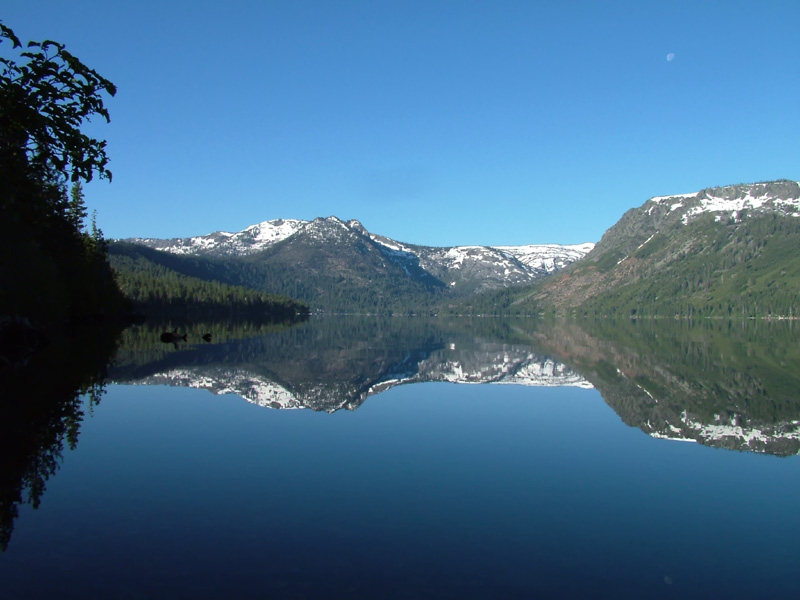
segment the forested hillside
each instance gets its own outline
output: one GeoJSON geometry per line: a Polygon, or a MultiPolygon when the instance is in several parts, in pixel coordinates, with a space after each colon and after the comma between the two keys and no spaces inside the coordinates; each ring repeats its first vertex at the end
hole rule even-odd
{"type": "Polygon", "coordinates": [[[432,281],[430,285],[398,274],[404,274],[402,267],[381,260],[379,255],[364,257],[364,251],[343,246],[336,253],[301,242],[289,253],[272,250],[241,258],[189,256],[177,255],[123,242],[113,242],[109,248],[110,260],[126,293],[138,300],[148,298],[157,300],[166,293],[166,285],[182,298],[198,297],[193,293],[206,289],[220,290],[212,293],[218,298],[223,289],[235,289],[242,293],[297,299],[296,303],[313,311],[399,314],[433,310],[442,286],[432,281]],[[185,286],[191,286],[192,291],[178,292],[178,282],[185,286]]]}
{"type": "Polygon", "coordinates": [[[667,315],[740,317],[759,316],[797,316],[800,303],[800,220],[772,215],[752,217],[741,223],[729,222],[721,225],[709,214],[671,238],[657,236],[630,256],[631,266],[625,270],[630,279],[604,291],[583,306],[584,311],[596,314],[667,315]]]}
{"type": "Polygon", "coordinates": [[[653,199],[624,215],[603,237],[592,252],[557,275],[529,288],[484,297],[472,304],[486,311],[533,314],[577,314],[603,316],[763,317],[772,316],[797,317],[800,306],[800,221],[796,212],[800,201],[800,187],[796,182],[780,181],[761,184],[747,184],[704,190],[697,194],[653,199]]]}
{"type": "Polygon", "coordinates": [[[282,296],[235,285],[231,285],[184,274],[150,259],[137,247],[126,244],[114,244],[110,253],[110,259],[115,271],[118,283],[125,296],[131,300],[137,308],[149,316],[160,315],[188,314],[197,317],[216,315],[239,316],[253,318],[261,317],[286,318],[308,313],[308,306],[301,302],[282,296]]]}
{"type": "Polygon", "coordinates": [[[572,247],[558,247],[563,264],[535,271],[514,248],[465,247],[440,249],[407,246],[369,234],[358,222],[343,222],[333,217],[297,225],[281,239],[272,239],[272,229],[285,221],[261,223],[260,250],[231,242],[256,230],[223,236],[229,251],[211,251],[222,234],[167,242],[168,248],[159,250],[140,244],[113,243],[111,255],[129,296],[152,303],[163,302],[167,292],[153,289],[153,279],[169,277],[170,302],[187,305],[206,297],[248,303],[255,293],[221,287],[243,288],[300,299],[317,312],[401,314],[570,314],[637,317],[710,317],[797,316],[800,300],[800,184],[787,180],[704,189],[696,194],[654,198],[627,212],[589,253],[564,254],[572,247]]]}
{"type": "Polygon", "coordinates": [[[469,246],[437,247],[408,244],[370,232],[357,220],[344,221],[332,216],[308,221],[276,219],[255,224],[235,233],[219,231],[210,234],[186,238],[131,238],[120,242],[136,245],[148,259],[184,274],[299,298],[318,311],[393,314],[437,311],[446,299],[471,297],[482,291],[517,286],[545,277],[582,257],[593,247],[593,243],[571,245],[549,244],[514,246],[469,246]]]}

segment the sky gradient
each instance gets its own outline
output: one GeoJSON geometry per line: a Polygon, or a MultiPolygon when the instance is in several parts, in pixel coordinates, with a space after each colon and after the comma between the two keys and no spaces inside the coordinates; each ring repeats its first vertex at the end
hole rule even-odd
{"type": "Polygon", "coordinates": [[[310,219],[328,216],[360,220],[368,230],[405,242],[434,246],[594,242],[628,210],[654,196],[690,192],[713,186],[784,178],[800,180],[800,45],[797,40],[800,5],[796,0],[727,1],[419,1],[140,1],[130,2],[4,0],[0,19],[24,41],[52,38],[117,85],[118,96],[106,100],[112,123],[92,122],[86,133],[107,140],[114,182],[94,181],[86,189],[87,203],[107,237],[179,237],[242,229],[253,223],[278,218],[310,219]]]}

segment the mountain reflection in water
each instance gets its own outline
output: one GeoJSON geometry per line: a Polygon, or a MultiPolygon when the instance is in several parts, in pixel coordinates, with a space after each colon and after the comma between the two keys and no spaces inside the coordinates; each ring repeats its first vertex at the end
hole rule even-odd
{"type": "Polygon", "coordinates": [[[163,384],[203,388],[217,394],[235,393],[254,403],[275,408],[306,408],[330,412],[341,409],[356,409],[370,396],[400,384],[435,381],[461,383],[501,383],[531,385],[592,387],[589,383],[565,365],[535,350],[526,336],[509,330],[502,322],[482,322],[483,330],[476,330],[474,322],[409,319],[371,319],[332,318],[317,320],[276,334],[240,339],[213,345],[188,344],[174,352],[167,350],[143,365],[137,360],[140,353],[121,350],[110,378],[120,383],[163,384]]]}
{"type": "Polygon", "coordinates": [[[178,385],[206,389],[216,394],[236,394],[257,405],[274,408],[306,408],[328,412],[357,408],[370,396],[401,384],[425,382],[483,383],[596,388],[624,422],[653,437],[696,442],[709,446],[787,456],[800,452],[800,375],[792,366],[798,364],[798,334],[793,322],[682,322],[664,321],[549,323],[534,320],[385,318],[317,318],[296,327],[271,332],[212,337],[220,342],[208,344],[197,338],[175,348],[154,342],[158,325],[129,331],[109,375],[117,383],[178,385]]]}
{"type": "Polygon", "coordinates": [[[302,406],[313,410],[271,410],[189,389],[105,384],[105,351],[81,359],[76,345],[52,346],[33,361],[41,366],[0,380],[3,390],[0,569],[4,597],[359,597],[363,598],[608,597],[756,597],[764,589],[796,598],[798,461],[759,456],[754,453],[787,456],[798,452],[797,341],[793,323],[646,322],[545,324],[542,320],[321,318],[295,326],[201,323],[177,327],[182,341],[165,343],[159,338],[175,324],[154,324],[125,331],[106,381],[188,385],[247,396],[272,407],[302,406]],[[653,435],[746,451],[722,452],[648,437],[653,435]],[[510,384],[503,386],[410,384],[429,381],[510,384]]]}

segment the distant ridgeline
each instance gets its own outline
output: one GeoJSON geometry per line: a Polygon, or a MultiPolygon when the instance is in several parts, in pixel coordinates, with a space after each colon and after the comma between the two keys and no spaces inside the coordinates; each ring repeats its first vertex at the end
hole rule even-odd
{"type": "Polygon", "coordinates": [[[131,270],[149,263],[148,272],[163,278],[168,273],[275,293],[302,300],[316,311],[374,313],[390,314],[397,313],[442,312],[450,301],[486,291],[526,284],[557,271],[586,254],[594,244],[564,245],[430,247],[405,244],[367,231],[358,221],[343,222],[334,216],[310,221],[276,220],[259,223],[237,233],[219,232],[199,237],[167,240],[155,239],[135,239],[113,243],[110,250],[112,264],[120,275],[123,287],[130,293],[131,270]]]}
{"type": "Polygon", "coordinates": [[[640,207],[629,210],[603,237],[593,250],[583,259],[537,286],[492,299],[510,312],[518,312],[636,317],[647,316],[713,317],[736,318],[760,316],[798,317],[800,312],[800,185],[792,180],[705,189],[699,193],[653,198],[640,207]]]}
{"type": "Polygon", "coordinates": [[[267,292],[299,299],[316,311],[397,314],[461,314],[630,316],[635,317],[666,316],[743,318],[757,316],[798,316],[800,302],[800,188],[793,180],[705,189],[697,193],[655,198],[628,212],[596,244],[565,245],[429,247],[405,244],[367,231],[358,221],[343,222],[335,217],[305,221],[278,220],[259,223],[237,233],[220,232],[198,237],[166,240],[135,239],[111,244],[111,260],[129,297],[153,305],[166,302],[189,306],[200,298],[242,298],[267,292]]]}

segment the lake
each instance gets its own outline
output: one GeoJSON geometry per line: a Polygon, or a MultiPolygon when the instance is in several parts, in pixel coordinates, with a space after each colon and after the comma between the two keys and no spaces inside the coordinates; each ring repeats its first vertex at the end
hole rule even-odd
{"type": "Polygon", "coordinates": [[[0,580],[5,598],[529,598],[533,597],[702,598],[800,594],[797,566],[800,561],[800,380],[797,333],[792,323],[617,323],[544,325],[535,321],[331,318],[271,329],[198,324],[187,333],[188,342],[160,343],[158,326],[127,331],[102,397],[84,397],[78,442],[62,451],[36,507],[20,501],[5,552],[0,553],[0,580]],[[212,342],[199,338],[207,328],[212,342]]]}

